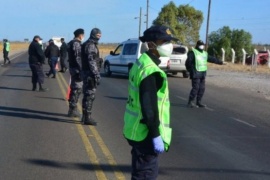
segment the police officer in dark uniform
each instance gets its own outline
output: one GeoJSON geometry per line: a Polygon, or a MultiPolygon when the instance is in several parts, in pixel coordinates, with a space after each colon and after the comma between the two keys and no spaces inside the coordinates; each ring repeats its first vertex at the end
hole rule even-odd
{"type": "Polygon", "coordinates": [[[56,78],[56,68],[55,70],[56,65],[58,62],[58,57],[60,56],[60,52],[58,46],[55,45],[53,40],[51,38],[49,41],[49,45],[46,49],[45,52],[45,56],[49,59],[49,63],[50,69],[48,73],[45,74],[47,75],[45,76],[50,77],[51,74],[53,74],[52,78],[56,78]]]}
{"type": "Polygon", "coordinates": [[[188,104],[188,107],[199,107],[203,108],[207,106],[201,102],[203,96],[205,91],[205,81],[207,69],[207,62],[223,65],[223,62],[216,58],[209,56],[205,50],[204,52],[204,47],[205,45],[203,41],[199,40],[198,42],[197,40],[196,46],[193,50],[188,53],[188,57],[185,64],[186,68],[189,72],[190,74],[190,78],[192,82],[192,88],[190,92],[188,104]],[[196,97],[196,104],[194,104],[194,101],[196,97]]]}
{"type": "Polygon", "coordinates": [[[87,125],[91,125],[95,126],[97,124],[95,120],[91,117],[92,112],[92,108],[95,97],[96,88],[100,81],[100,75],[98,66],[99,56],[99,50],[97,45],[99,40],[101,37],[101,33],[100,29],[96,28],[93,28],[90,33],[90,37],[82,46],[82,64],[83,86],[83,95],[84,93],[82,104],[83,114],[82,118],[82,122],[87,125]]]}
{"type": "Polygon", "coordinates": [[[32,91],[36,91],[37,89],[37,82],[39,85],[39,91],[46,91],[49,89],[42,87],[42,85],[44,82],[44,75],[43,68],[42,64],[44,64],[45,58],[44,53],[42,50],[40,43],[41,40],[40,36],[36,35],[37,36],[34,36],[33,40],[29,46],[28,52],[29,56],[29,63],[32,73],[32,82],[33,86],[32,91]]]}
{"type": "Polygon", "coordinates": [[[84,35],[84,30],[82,29],[78,29],[74,31],[74,39],[69,42],[68,45],[69,66],[70,75],[71,77],[71,81],[70,88],[71,90],[69,98],[69,107],[68,116],[71,117],[79,117],[80,115],[77,110],[77,103],[80,95],[82,91],[82,85],[83,85],[81,73],[82,68],[81,67],[81,41],[83,41],[84,35]]]}
{"type": "Polygon", "coordinates": [[[62,44],[60,48],[60,58],[61,70],[58,72],[62,72],[65,73],[67,69],[66,60],[67,62],[68,55],[68,51],[67,53],[68,48],[66,43],[65,42],[64,38],[61,38],[61,42],[62,44]]]}

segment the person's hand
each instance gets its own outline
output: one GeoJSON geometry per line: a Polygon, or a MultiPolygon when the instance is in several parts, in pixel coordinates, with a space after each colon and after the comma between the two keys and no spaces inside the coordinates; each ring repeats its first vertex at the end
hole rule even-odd
{"type": "Polygon", "coordinates": [[[162,139],[161,136],[160,136],[153,138],[152,142],[153,140],[154,151],[158,154],[159,154],[163,153],[165,149],[164,148],[164,144],[162,139]]]}

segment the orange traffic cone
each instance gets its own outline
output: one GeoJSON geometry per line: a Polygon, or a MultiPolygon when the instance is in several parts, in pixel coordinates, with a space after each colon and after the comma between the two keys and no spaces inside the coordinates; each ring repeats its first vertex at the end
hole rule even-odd
{"type": "Polygon", "coordinates": [[[69,98],[71,90],[70,86],[71,82],[71,76],[70,78],[67,92],[66,99],[69,100],[69,98]]]}

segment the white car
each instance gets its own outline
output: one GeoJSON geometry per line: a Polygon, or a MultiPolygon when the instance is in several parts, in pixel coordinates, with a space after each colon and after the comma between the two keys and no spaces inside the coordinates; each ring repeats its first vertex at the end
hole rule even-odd
{"type": "Polygon", "coordinates": [[[172,73],[173,75],[177,75],[178,72],[180,72],[182,73],[184,78],[188,78],[189,76],[189,74],[187,70],[186,71],[185,63],[187,59],[188,48],[185,46],[180,45],[176,44],[174,44],[173,47],[173,51],[171,56],[170,57],[170,66],[167,72],[168,73],[172,73]]]}
{"type": "MultiPolygon", "coordinates": [[[[121,43],[118,46],[115,50],[110,52],[110,55],[106,56],[104,59],[104,71],[106,76],[111,76],[112,73],[115,73],[128,74],[132,66],[135,62],[147,49],[147,48],[144,42],[143,44],[139,39],[128,39],[128,40],[121,43]]],[[[160,58],[161,62],[159,66],[162,70],[167,71],[169,67],[169,58],[160,58]]]]}

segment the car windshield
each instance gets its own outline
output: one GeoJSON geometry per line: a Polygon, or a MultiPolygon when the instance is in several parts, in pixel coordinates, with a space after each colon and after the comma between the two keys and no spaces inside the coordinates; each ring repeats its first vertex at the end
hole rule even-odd
{"type": "Polygon", "coordinates": [[[174,47],[173,50],[172,54],[185,54],[186,53],[186,49],[183,47],[174,47]]]}

